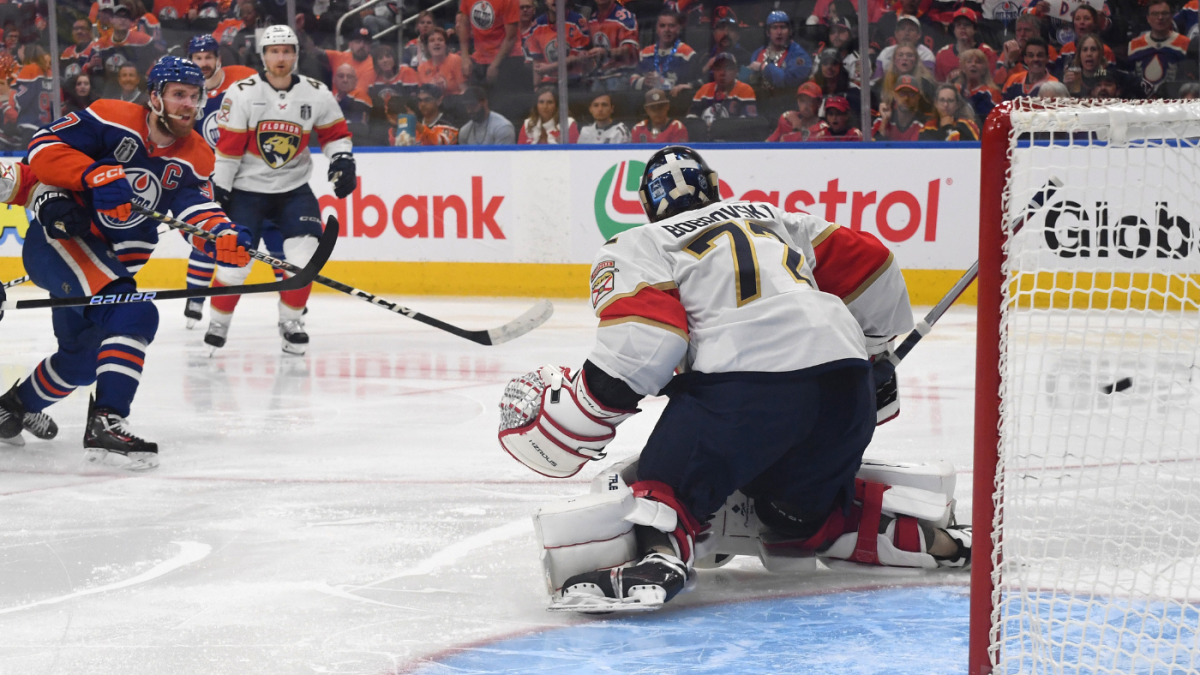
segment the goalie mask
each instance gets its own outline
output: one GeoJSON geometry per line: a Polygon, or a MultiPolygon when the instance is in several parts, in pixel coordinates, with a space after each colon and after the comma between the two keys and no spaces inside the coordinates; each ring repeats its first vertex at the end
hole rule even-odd
{"type": "Polygon", "coordinates": [[[639,189],[640,200],[650,222],[655,222],[720,201],[718,177],[696,151],[684,146],[668,146],[655,153],[647,163],[639,189]]]}

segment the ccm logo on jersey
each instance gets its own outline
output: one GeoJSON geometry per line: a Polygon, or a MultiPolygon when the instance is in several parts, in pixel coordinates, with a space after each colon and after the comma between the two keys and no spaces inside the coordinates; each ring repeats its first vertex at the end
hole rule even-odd
{"type": "Polygon", "coordinates": [[[277,121],[260,121],[256,131],[256,140],[260,156],[271,168],[276,169],[283,167],[295,156],[299,150],[304,129],[299,125],[291,122],[277,121]]]}

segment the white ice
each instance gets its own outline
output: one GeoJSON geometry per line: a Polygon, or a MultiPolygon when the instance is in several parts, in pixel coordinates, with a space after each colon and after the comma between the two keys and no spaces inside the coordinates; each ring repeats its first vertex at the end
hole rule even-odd
{"type": "MultiPolygon", "coordinates": [[[[506,455],[496,442],[497,402],[506,380],[545,363],[579,366],[591,347],[595,322],[583,300],[560,300],[548,325],[498,348],[477,346],[348,297],[317,294],[307,319],[313,345],[304,359],[280,354],[274,298],[245,296],[235,318],[228,347],[213,359],[201,345],[202,329],[185,331],[181,303],[162,303],[160,333],[151,347],[131,420],[136,431],[161,446],[162,467],[143,476],[91,470],[82,463],[81,437],[88,392],[83,389],[49,410],[62,428],[56,440],[0,450],[0,674],[81,673],[159,674],[164,673],[380,673],[406,670],[455,646],[591,619],[548,612],[529,515],[540,502],[582,492],[600,465],[590,466],[577,478],[557,481],[536,476],[506,455]]],[[[952,310],[901,368],[902,415],[878,431],[869,456],[913,461],[948,459],[959,468],[960,518],[969,516],[974,358],[974,308],[952,310]]],[[[682,605],[897,580],[830,571],[816,577],[768,576],[755,560],[741,559],[720,570],[701,573],[698,589],[677,599],[682,605]]],[[[9,312],[0,325],[0,384],[5,388],[54,350],[48,310],[9,312]]],[[[522,299],[401,298],[416,309],[471,329],[494,327],[522,313],[533,301],[522,299]]],[[[652,398],[621,428],[608,456],[616,461],[638,451],[666,401],[652,398]]],[[[35,297],[37,292],[19,289],[9,297],[35,297]]]]}

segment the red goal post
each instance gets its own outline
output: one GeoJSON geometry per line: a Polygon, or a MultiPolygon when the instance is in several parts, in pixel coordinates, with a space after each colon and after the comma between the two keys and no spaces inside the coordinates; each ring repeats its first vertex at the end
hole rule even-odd
{"type": "Polygon", "coordinates": [[[1200,102],[1024,100],[998,105],[985,122],[982,139],[980,213],[969,675],[1030,673],[1197,672],[1200,666],[1200,320],[1200,102]]]}

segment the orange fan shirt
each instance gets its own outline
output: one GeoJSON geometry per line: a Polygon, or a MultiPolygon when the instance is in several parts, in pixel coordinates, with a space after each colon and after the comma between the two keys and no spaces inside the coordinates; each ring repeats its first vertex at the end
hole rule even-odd
{"type": "MultiPolygon", "coordinates": [[[[476,64],[489,65],[496,58],[499,48],[505,37],[505,27],[509,24],[519,24],[519,8],[516,0],[462,0],[459,11],[467,18],[472,33],[473,51],[471,57],[476,64]]],[[[521,55],[519,38],[511,55],[521,55]]]]}

